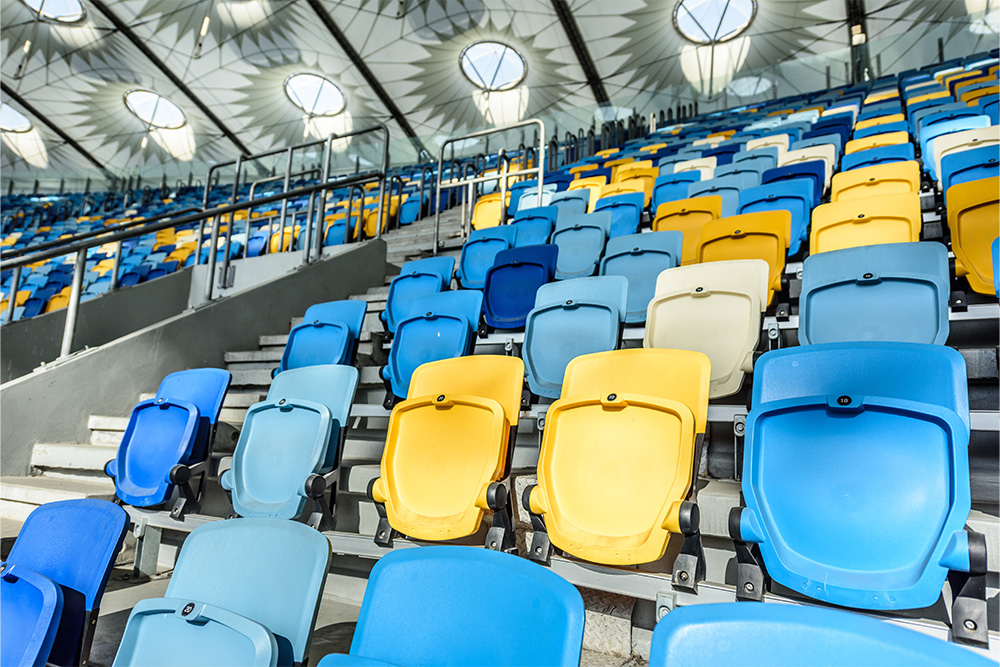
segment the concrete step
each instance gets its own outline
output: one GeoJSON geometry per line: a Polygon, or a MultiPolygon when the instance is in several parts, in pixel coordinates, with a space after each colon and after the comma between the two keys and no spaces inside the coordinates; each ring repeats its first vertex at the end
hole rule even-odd
{"type": "MultiPolygon", "coordinates": [[[[245,408],[262,400],[267,392],[230,390],[227,394],[223,404],[223,410],[245,408]]],[[[229,421],[227,420],[220,417],[220,421],[229,421]]]]}
{"type": "Polygon", "coordinates": [[[72,471],[89,471],[98,472],[103,475],[103,470],[106,463],[117,455],[118,448],[114,446],[101,445],[61,444],[52,444],[40,443],[34,445],[32,450],[31,465],[39,469],[56,469],[72,471]]]}
{"type": "Polygon", "coordinates": [[[124,430],[92,430],[89,444],[92,446],[112,446],[117,448],[121,441],[124,435],[124,430]]]}
{"type": "MultiPolygon", "coordinates": [[[[232,385],[238,387],[263,387],[266,394],[266,388],[270,386],[272,379],[270,370],[254,369],[256,370],[238,370],[232,371],[232,385]]],[[[271,369],[275,366],[271,364],[271,369]]]]}
{"type": "MultiPolygon", "coordinates": [[[[227,364],[228,370],[232,373],[244,371],[269,371],[278,366],[278,363],[271,361],[252,361],[248,362],[236,362],[227,364]]],[[[233,382],[235,385],[235,377],[233,382]]]]}
{"type": "Polygon", "coordinates": [[[38,505],[7,500],[0,498],[0,520],[13,522],[23,523],[32,511],[38,507],[38,505]]]}
{"type": "Polygon", "coordinates": [[[273,334],[269,335],[260,335],[258,338],[258,343],[261,348],[280,346],[282,348],[286,345],[288,338],[288,334],[273,334]]]}
{"type": "Polygon", "coordinates": [[[228,352],[224,353],[224,359],[227,364],[251,362],[280,362],[283,353],[283,349],[275,349],[242,351],[228,352]]]}
{"type": "Polygon", "coordinates": [[[114,416],[91,415],[88,419],[88,429],[92,430],[113,431],[120,431],[124,432],[127,427],[129,419],[128,417],[114,416]]]}
{"type": "Polygon", "coordinates": [[[0,499],[33,505],[39,505],[48,502],[73,499],[92,498],[111,500],[115,497],[114,482],[108,478],[106,482],[90,481],[85,482],[51,478],[44,476],[34,477],[0,477],[0,499]]]}

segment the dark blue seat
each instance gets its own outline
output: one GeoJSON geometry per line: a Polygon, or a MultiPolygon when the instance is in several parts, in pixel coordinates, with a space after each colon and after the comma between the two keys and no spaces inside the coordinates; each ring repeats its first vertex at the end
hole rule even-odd
{"type": "Polygon", "coordinates": [[[359,300],[343,300],[312,305],[306,310],[303,323],[293,328],[289,334],[278,371],[282,372],[289,369],[322,364],[351,364],[367,308],[367,302],[359,300]]]}
{"type": "Polygon", "coordinates": [[[944,344],[949,335],[949,317],[948,304],[950,279],[947,248],[939,242],[882,244],[844,249],[811,255],[804,261],[798,335],[801,344],[858,341],[891,341],[944,344]]]}
{"type": "Polygon", "coordinates": [[[388,364],[381,369],[381,376],[386,383],[388,405],[392,396],[406,398],[409,387],[410,377],[415,369],[423,363],[472,354],[483,301],[483,293],[477,290],[456,290],[412,298],[412,315],[399,323],[389,354],[388,364]]]}
{"type": "Polygon", "coordinates": [[[655,179],[651,199],[651,210],[655,213],[660,204],[686,198],[690,184],[701,180],[701,172],[696,170],[672,174],[664,174],[655,179]]]}
{"type": "Polygon", "coordinates": [[[954,599],[952,632],[956,640],[986,644],[986,624],[966,621],[986,611],[985,593],[986,557],[985,537],[965,528],[971,507],[968,449],[970,426],[966,365],[961,353],[942,345],[888,342],[854,342],[808,345],[765,353],[755,364],[752,406],[746,424],[742,489],[745,505],[729,522],[739,561],[737,597],[759,599],[763,576],[745,542],[756,543],[769,576],[776,583],[823,602],[853,608],[891,611],[929,607],[938,601],[945,579],[950,578],[954,599]]]}
{"type": "Polygon", "coordinates": [[[403,265],[400,274],[391,281],[385,310],[380,314],[380,318],[390,333],[395,333],[398,323],[413,313],[413,301],[419,297],[449,289],[455,262],[454,257],[432,257],[407,262],[403,265]]]}
{"type": "Polygon", "coordinates": [[[702,156],[707,157],[712,156],[716,157],[716,165],[727,165],[732,162],[734,154],[738,153],[741,149],[741,144],[735,144],[721,145],[703,151],[702,156]]]}
{"type": "Polygon", "coordinates": [[[808,240],[808,227],[815,198],[814,181],[808,178],[795,178],[786,180],[781,180],[744,190],[740,194],[739,214],[763,211],[788,210],[791,214],[791,227],[789,235],[788,256],[795,255],[800,249],[802,243],[808,240]]]}
{"type": "Polygon", "coordinates": [[[610,238],[637,233],[645,203],[645,195],[641,192],[619,194],[600,198],[595,205],[594,212],[606,211],[610,212],[612,216],[609,234],[610,238]]]}
{"type": "Polygon", "coordinates": [[[625,323],[645,322],[647,308],[654,295],[657,278],[662,271],[680,265],[683,236],[681,231],[661,231],[623,236],[610,239],[607,244],[605,256],[600,265],[600,275],[618,275],[626,277],[628,281],[628,292],[625,323]]]}
{"type": "Polygon", "coordinates": [[[558,212],[557,219],[569,215],[587,214],[590,196],[590,192],[588,188],[581,190],[568,190],[555,193],[550,200],[549,205],[557,208],[558,212]]]}
{"type": "Polygon", "coordinates": [[[765,171],[761,180],[761,185],[794,179],[807,178],[813,182],[814,199],[813,206],[819,205],[825,186],[825,163],[821,160],[811,160],[765,171]]]}
{"type": "Polygon", "coordinates": [[[0,627],[0,664],[24,667],[45,667],[59,629],[64,601],[60,586],[44,576],[22,566],[5,564],[0,579],[0,612],[4,620],[0,627]]]}
{"type": "Polygon", "coordinates": [[[981,97],[977,100],[977,106],[983,114],[990,118],[991,125],[996,125],[1000,124],[1000,101],[1000,95],[995,94],[981,97]]]}
{"type": "Polygon", "coordinates": [[[559,247],[555,277],[559,280],[591,276],[595,273],[609,235],[612,219],[611,211],[604,210],[590,214],[562,215],[557,222],[551,237],[551,243],[559,247]]]}
{"type": "Polygon", "coordinates": [[[668,613],[657,623],[653,635],[649,663],[650,667],[673,667],[677,665],[698,665],[704,667],[730,667],[741,664],[777,667],[799,667],[805,665],[833,665],[844,667],[867,664],[885,667],[975,667],[995,664],[987,658],[944,641],[873,618],[838,610],[796,605],[722,603],[718,604],[682,606],[668,613]]]}
{"type": "Polygon", "coordinates": [[[501,225],[485,229],[473,230],[468,239],[463,246],[456,276],[462,288],[469,289],[483,289],[487,272],[493,264],[498,252],[514,247],[518,228],[513,225],[501,225]]]}
{"type": "Polygon", "coordinates": [[[387,553],[371,571],[349,655],[328,655],[318,662],[319,667],[337,667],[343,665],[478,665],[482,666],[531,665],[550,667],[578,667],[580,660],[583,636],[584,608],[579,592],[562,578],[543,567],[521,558],[494,550],[442,545],[387,553]],[[481,613],[486,607],[494,618],[503,618],[504,632],[483,632],[481,613]]]}
{"type": "Polygon", "coordinates": [[[553,171],[545,174],[543,181],[543,187],[546,185],[552,184],[556,185],[556,192],[562,192],[567,190],[569,186],[575,179],[574,175],[560,171],[553,171]]]}
{"type": "Polygon", "coordinates": [[[512,225],[516,228],[515,247],[521,247],[539,245],[548,243],[557,218],[559,210],[553,206],[545,206],[526,209],[520,209],[515,216],[512,225]]]}
{"type": "Polygon", "coordinates": [[[915,159],[914,145],[908,141],[907,143],[867,149],[844,155],[841,161],[841,171],[847,171],[853,169],[905,161],[911,161],[915,159]]]}
{"type": "Polygon", "coordinates": [[[21,317],[26,318],[37,316],[43,312],[50,298],[55,295],[57,290],[42,287],[36,290],[25,302],[23,311],[21,317]]]}
{"type": "MultiPolygon", "coordinates": [[[[6,561],[5,579],[12,570],[28,570],[55,583],[60,590],[61,609],[54,617],[58,632],[54,634],[50,653],[41,661],[63,666],[85,664],[89,657],[102,596],[129,525],[129,515],[120,507],[107,501],[94,499],[78,499],[46,503],[32,511],[22,527],[6,561]]],[[[12,614],[7,607],[8,600],[4,600],[4,624],[23,615],[25,620],[38,613],[36,609],[17,606],[12,614]]],[[[8,628],[4,628],[3,644],[8,640],[8,628]]],[[[26,636],[18,638],[18,642],[29,641],[26,636]]],[[[19,664],[5,659],[2,664],[19,664]]],[[[3,656],[7,656],[7,647],[3,646],[3,656]]]]}
{"type": "Polygon", "coordinates": [[[948,154],[941,158],[941,172],[942,190],[946,198],[948,189],[953,185],[981,179],[996,177],[1000,168],[1000,145],[992,144],[948,154]]]}
{"type": "Polygon", "coordinates": [[[155,398],[138,402],[133,409],[116,457],[106,465],[105,472],[114,479],[117,495],[123,502],[139,507],[152,507],[169,501],[176,484],[181,492],[171,511],[172,517],[181,518],[186,511],[197,505],[204,486],[204,476],[219,413],[231,380],[231,374],[223,369],[203,368],[176,372],[166,376],[160,385],[155,398]],[[197,498],[193,493],[188,482],[193,475],[203,475],[197,498]]]}
{"type": "Polygon", "coordinates": [[[486,325],[497,328],[510,329],[523,327],[528,314],[534,306],[535,295],[539,287],[551,281],[554,277],[558,247],[551,244],[515,248],[498,253],[492,266],[487,273],[484,290],[483,315],[486,325]]]}

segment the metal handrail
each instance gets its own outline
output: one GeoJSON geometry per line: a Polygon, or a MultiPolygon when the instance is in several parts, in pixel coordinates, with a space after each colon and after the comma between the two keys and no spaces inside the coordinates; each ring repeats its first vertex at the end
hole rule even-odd
{"type": "MultiPolygon", "coordinates": [[[[539,119],[530,119],[514,124],[485,130],[447,139],[441,144],[440,149],[437,169],[436,192],[440,193],[441,188],[450,188],[461,187],[467,184],[464,178],[460,178],[456,181],[454,171],[449,183],[445,184],[442,179],[442,172],[446,147],[459,141],[473,138],[482,137],[515,129],[535,125],[538,129],[538,166],[509,173],[505,176],[511,176],[525,174],[537,174],[537,187],[540,194],[543,185],[545,160],[543,143],[545,134],[544,123],[539,119]]],[[[435,206],[435,213],[432,254],[437,256],[439,249],[440,206],[435,206]]],[[[483,180],[496,180],[504,177],[499,174],[483,177],[483,180]]]]}

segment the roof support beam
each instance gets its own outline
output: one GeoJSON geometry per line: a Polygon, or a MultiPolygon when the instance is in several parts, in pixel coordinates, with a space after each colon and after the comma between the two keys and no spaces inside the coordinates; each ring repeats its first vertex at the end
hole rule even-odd
{"type": "Polygon", "coordinates": [[[222,132],[244,155],[248,155],[250,151],[222,121],[177,77],[122,20],[110,10],[103,0],[90,0],[91,4],[99,10],[114,26],[127,39],[150,61],[222,132]]]}
{"type": "Polygon", "coordinates": [[[867,38],[866,11],[864,0],[846,0],[848,33],[851,55],[852,66],[851,71],[851,84],[858,84],[874,77],[871,72],[871,65],[867,38]]]}
{"type": "Polygon", "coordinates": [[[99,161],[76,141],[68,135],[59,127],[29,103],[14,90],[4,82],[0,81],[0,88],[5,96],[17,103],[79,153],[97,168],[109,179],[113,179],[114,175],[99,161]]]}
{"type": "Polygon", "coordinates": [[[309,5],[378,98],[410,140],[418,155],[418,160],[432,159],[432,155],[424,145],[406,119],[401,111],[376,78],[363,59],[336,24],[319,0],[305,0],[309,5]]]}
{"type": "Polygon", "coordinates": [[[600,106],[609,106],[611,103],[602,81],[594,63],[567,1],[563,0],[551,0],[552,5],[565,31],[576,56],[583,70],[594,97],[600,106]]]}

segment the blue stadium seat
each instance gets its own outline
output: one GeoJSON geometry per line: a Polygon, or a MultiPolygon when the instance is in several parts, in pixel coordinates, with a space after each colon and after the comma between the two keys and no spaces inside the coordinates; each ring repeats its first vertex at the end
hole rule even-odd
{"type": "Polygon", "coordinates": [[[590,197],[590,193],[588,189],[581,190],[569,190],[558,192],[551,198],[549,205],[558,209],[558,214],[557,219],[568,216],[583,214],[587,213],[590,197]]]}
{"type": "Polygon", "coordinates": [[[745,150],[735,154],[733,164],[744,162],[748,163],[762,172],[777,167],[779,156],[779,149],[776,147],[764,147],[755,149],[749,151],[745,150]]]}
{"type": "Polygon", "coordinates": [[[56,638],[64,605],[62,590],[58,584],[26,567],[10,564],[4,565],[0,580],[0,613],[4,620],[0,628],[0,661],[4,665],[16,665],[22,667],[44,667],[56,638]]]}
{"type": "Polygon", "coordinates": [[[970,181],[996,177],[1000,168],[1000,144],[991,144],[980,147],[947,154],[941,158],[941,171],[942,191],[947,198],[948,189],[953,185],[970,181]]]}
{"type": "Polygon", "coordinates": [[[448,545],[389,552],[371,570],[349,655],[328,655],[318,662],[319,667],[335,667],[350,665],[425,665],[430,667],[452,665],[537,665],[541,667],[578,667],[581,658],[585,607],[578,591],[564,579],[541,566],[515,556],[491,550],[448,545]],[[482,609],[489,609],[492,618],[502,619],[504,632],[483,632],[482,609]]]}
{"type": "Polygon", "coordinates": [[[249,238],[247,242],[247,257],[256,257],[262,255],[267,247],[270,235],[265,229],[254,233],[249,238]]]}
{"type": "Polygon", "coordinates": [[[813,206],[819,205],[825,188],[825,166],[823,160],[817,160],[798,163],[765,171],[760,182],[765,184],[788,180],[803,178],[808,178],[812,180],[815,199],[813,206]]]}
{"type": "Polygon", "coordinates": [[[131,612],[114,664],[118,667],[138,667],[182,661],[186,666],[207,667],[222,665],[302,665],[308,658],[312,634],[332,554],[328,540],[319,532],[293,521],[262,518],[246,518],[200,525],[185,540],[164,597],[140,601],[131,612]]]}
{"type": "Polygon", "coordinates": [[[1000,96],[995,94],[982,97],[977,101],[977,106],[983,114],[990,118],[991,125],[996,125],[1000,124],[1000,96]]]}
{"type": "Polygon", "coordinates": [[[328,485],[333,486],[337,480],[331,479],[322,484],[313,476],[325,476],[337,469],[360,373],[355,367],[341,365],[321,365],[288,370],[276,376],[269,389],[266,400],[249,407],[233,456],[232,467],[221,475],[221,484],[231,495],[233,509],[240,516],[294,519],[302,515],[308,497],[314,500],[309,522],[315,528],[327,523],[332,530],[331,514],[324,497],[328,485]]]}
{"type": "MultiPolygon", "coordinates": [[[[47,503],[32,511],[22,527],[6,561],[7,567],[4,576],[11,572],[11,568],[24,569],[54,582],[60,590],[62,601],[61,615],[54,616],[58,629],[45,662],[63,666],[83,664],[88,660],[102,596],[129,524],[128,514],[120,507],[104,500],[77,499],[47,503]]],[[[29,609],[18,609],[16,613],[4,614],[4,624],[21,616],[29,609]]],[[[4,628],[4,644],[9,638],[4,628]]],[[[37,608],[29,612],[37,615],[37,608]]]]}
{"type": "Polygon", "coordinates": [[[171,511],[172,516],[182,519],[184,512],[197,507],[204,485],[207,463],[220,410],[231,380],[231,374],[223,369],[203,368],[176,372],[166,376],[161,383],[155,398],[141,401],[133,409],[116,457],[105,466],[105,472],[114,479],[118,498],[136,507],[152,507],[168,501],[177,485],[181,493],[171,511]],[[188,480],[196,474],[202,477],[197,497],[193,494],[188,480]]]}
{"type": "Polygon", "coordinates": [[[412,315],[400,321],[389,354],[388,364],[381,369],[381,376],[386,384],[387,394],[386,405],[392,404],[392,396],[403,398],[407,396],[411,374],[418,366],[428,362],[471,354],[474,346],[483,300],[483,293],[477,290],[456,290],[412,298],[412,315]]]}
{"type": "Polygon", "coordinates": [[[1000,299],[1000,236],[992,242],[992,260],[994,272],[994,285],[996,294],[1000,299]]]}
{"type": "Polygon", "coordinates": [[[981,115],[976,107],[969,107],[960,102],[947,109],[942,109],[939,107],[934,107],[935,110],[918,118],[914,115],[915,136],[922,140],[932,128],[939,124],[944,123],[962,118],[972,118],[981,115]]]}
{"type": "Polygon", "coordinates": [[[574,175],[563,172],[549,172],[545,174],[543,181],[543,188],[547,185],[556,185],[556,193],[566,191],[574,179],[574,175]]]}
{"type": "Polygon", "coordinates": [[[956,640],[985,645],[986,623],[964,622],[985,612],[986,538],[964,527],[971,508],[968,449],[970,420],[965,359],[947,346],[909,343],[857,342],[810,345],[764,353],[754,368],[752,408],[747,419],[742,486],[745,508],[735,508],[729,523],[739,562],[737,599],[761,599],[763,576],[746,542],[756,543],[769,576],[778,584],[824,602],[848,607],[889,611],[929,607],[939,600],[945,578],[950,578],[954,599],[952,633],[956,640]]]}
{"type": "Polygon", "coordinates": [[[680,266],[683,235],[681,231],[660,231],[612,238],[608,242],[604,258],[601,262],[599,275],[618,275],[626,277],[628,281],[628,296],[625,319],[626,323],[645,323],[647,308],[654,295],[657,277],[663,270],[680,266]]]}
{"type": "Polygon", "coordinates": [[[539,287],[551,281],[554,277],[558,247],[552,244],[546,244],[512,249],[498,253],[492,266],[487,273],[484,290],[483,315],[486,325],[497,328],[510,329],[524,327],[528,314],[534,306],[536,292],[539,287]]]}
{"type": "Polygon", "coordinates": [[[920,142],[921,154],[925,169],[933,178],[937,179],[936,166],[933,159],[933,148],[935,138],[951,133],[971,129],[985,128],[991,124],[987,116],[976,115],[978,116],[959,118],[938,123],[927,128],[921,133],[920,142]]]}
{"type": "Polygon", "coordinates": [[[854,169],[891,163],[895,162],[910,161],[915,159],[914,144],[908,143],[880,147],[868,149],[844,155],[841,161],[841,170],[846,171],[854,169]]]}
{"type": "Polygon", "coordinates": [[[710,179],[690,184],[688,192],[688,198],[716,195],[722,197],[722,204],[721,217],[729,217],[738,214],[740,192],[745,189],[753,187],[759,184],[757,180],[746,174],[740,174],[710,179]]]}
{"type": "Polygon", "coordinates": [[[645,201],[645,194],[640,192],[633,192],[603,197],[598,199],[593,212],[608,211],[612,216],[609,237],[613,238],[638,232],[645,201]]]}
{"type": "Polygon", "coordinates": [[[781,180],[756,187],[743,190],[740,195],[739,214],[763,211],[784,209],[791,213],[791,226],[789,238],[788,256],[793,256],[799,251],[802,242],[808,241],[808,225],[810,221],[813,204],[815,200],[814,181],[808,178],[795,178],[786,180],[781,180]]]}
{"type": "Polygon", "coordinates": [[[852,139],[859,139],[875,135],[884,133],[904,131],[909,133],[910,127],[906,121],[897,121],[895,122],[882,124],[859,129],[854,131],[852,139]]]}
{"type": "Polygon", "coordinates": [[[887,244],[850,248],[811,255],[804,261],[798,335],[800,344],[859,341],[891,341],[944,344],[949,334],[949,316],[948,305],[950,278],[947,249],[939,242],[887,244]]]}
{"type": "Polygon", "coordinates": [[[367,302],[359,300],[343,300],[312,305],[306,310],[303,323],[291,329],[282,357],[278,373],[289,369],[322,364],[351,364],[367,308],[367,302]]]}
{"type": "Polygon", "coordinates": [[[865,104],[858,116],[858,121],[869,120],[878,117],[902,113],[902,108],[900,104],[897,100],[891,100],[872,104],[865,104]]]}
{"type": "Polygon", "coordinates": [[[559,398],[565,368],[571,359],[584,354],[612,350],[618,348],[620,327],[625,318],[628,296],[628,280],[621,276],[601,276],[551,283],[541,286],[536,293],[535,306],[528,315],[522,351],[526,378],[530,390],[536,395],[553,398],[559,398]]]}
{"type": "Polygon", "coordinates": [[[653,634],[649,663],[650,667],[672,667],[676,665],[698,665],[702,667],[729,667],[740,664],[776,667],[796,667],[806,665],[833,665],[845,667],[867,664],[889,667],[984,667],[995,663],[973,652],[917,632],[898,627],[888,622],[840,610],[794,605],[720,603],[679,607],[665,615],[657,624],[653,634]]]}
{"type": "Polygon", "coordinates": [[[958,101],[953,103],[943,104],[924,108],[908,114],[908,123],[911,136],[919,136],[919,130],[922,121],[929,116],[941,114],[951,111],[964,111],[970,108],[964,103],[958,101]]]}
{"type": "Polygon", "coordinates": [[[528,189],[537,185],[537,179],[518,181],[510,185],[508,190],[510,194],[510,199],[507,210],[508,216],[516,216],[520,208],[520,201],[521,197],[528,189]]]}
{"type": "Polygon", "coordinates": [[[454,257],[433,257],[406,262],[402,267],[400,274],[391,281],[385,310],[380,314],[380,318],[390,333],[395,333],[399,323],[404,319],[414,313],[413,304],[419,297],[447,290],[450,285],[455,261],[454,257]]]}
{"type": "Polygon", "coordinates": [[[658,177],[654,182],[651,203],[651,210],[655,212],[659,205],[666,202],[687,198],[687,192],[690,184],[701,180],[701,172],[695,170],[673,174],[665,174],[658,177]]]}
{"type": "Polygon", "coordinates": [[[516,247],[520,247],[547,244],[552,233],[558,214],[558,208],[551,206],[544,206],[519,210],[515,216],[512,225],[517,229],[515,241],[516,247]]]}
{"type": "Polygon", "coordinates": [[[733,156],[741,150],[741,144],[731,144],[725,145],[721,144],[713,148],[709,148],[703,151],[702,156],[707,157],[712,156],[716,157],[716,165],[727,165],[732,163],[733,156]]]}
{"type": "Polygon", "coordinates": [[[472,231],[468,239],[463,246],[456,276],[462,288],[467,289],[483,289],[487,272],[492,265],[497,254],[502,251],[514,247],[518,227],[512,225],[501,225],[493,227],[472,231]]]}
{"type": "Polygon", "coordinates": [[[595,273],[609,235],[612,221],[612,213],[606,210],[590,214],[560,215],[551,238],[551,243],[559,247],[555,277],[559,280],[591,276],[595,273]]]}

